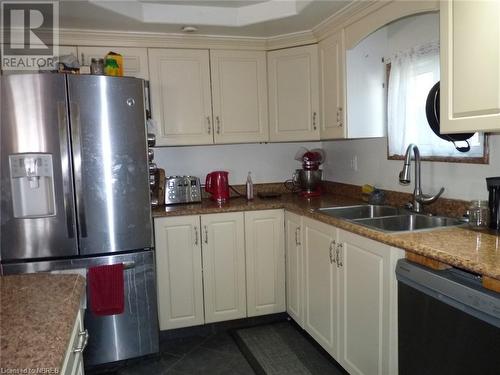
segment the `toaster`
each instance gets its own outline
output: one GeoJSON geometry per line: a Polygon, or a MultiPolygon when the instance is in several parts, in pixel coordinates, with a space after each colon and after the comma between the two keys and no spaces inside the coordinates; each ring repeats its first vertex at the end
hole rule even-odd
{"type": "Polygon", "coordinates": [[[201,187],[199,178],[192,176],[168,176],[165,180],[165,205],[185,203],[201,202],[201,187]]]}

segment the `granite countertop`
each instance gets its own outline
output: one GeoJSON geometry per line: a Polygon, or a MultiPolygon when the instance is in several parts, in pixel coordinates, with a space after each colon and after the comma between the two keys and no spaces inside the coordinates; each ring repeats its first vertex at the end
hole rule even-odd
{"type": "Polygon", "coordinates": [[[39,369],[40,373],[56,373],[60,372],[71,334],[85,288],[85,279],[79,275],[58,275],[39,273],[31,274],[4,276],[0,278],[0,373],[13,373],[20,370],[30,374],[30,369],[39,369]]]}
{"type": "Polygon", "coordinates": [[[355,198],[328,193],[316,198],[306,199],[290,193],[283,193],[280,198],[268,199],[256,198],[249,202],[242,198],[231,199],[228,203],[221,205],[209,200],[203,200],[202,203],[161,207],[153,209],[153,217],[160,217],[243,211],[250,210],[277,209],[283,208],[289,211],[321,221],[334,226],[398,248],[434,259],[447,264],[496,279],[500,281],[500,237],[492,233],[475,231],[462,227],[444,228],[408,233],[385,233],[367,228],[346,220],[332,217],[314,210],[321,207],[353,205],[365,203],[355,198]]]}

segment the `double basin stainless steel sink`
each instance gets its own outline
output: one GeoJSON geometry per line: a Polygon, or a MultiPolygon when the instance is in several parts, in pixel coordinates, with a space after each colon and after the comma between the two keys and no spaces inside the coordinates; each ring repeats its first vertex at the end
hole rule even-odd
{"type": "Polygon", "coordinates": [[[425,230],[443,227],[458,226],[464,223],[457,219],[447,217],[435,216],[429,216],[421,214],[417,214],[406,210],[390,206],[368,205],[361,205],[342,207],[331,207],[318,209],[319,212],[330,216],[347,220],[366,227],[388,233],[395,232],[403,232],[425,230]]]}

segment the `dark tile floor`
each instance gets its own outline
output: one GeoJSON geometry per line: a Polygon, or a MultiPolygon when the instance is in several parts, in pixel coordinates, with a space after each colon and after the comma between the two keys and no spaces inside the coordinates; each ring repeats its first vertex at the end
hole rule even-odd
{"type": "Polygon", "coordinates": [[[114,375],[162,375],[166,374],[191,375],[206,374],[215,375],[222,374],[250,375],[254,372],[240,351],[234,340],[227,331],[209,334],[201,334],[196,336],[175,338],[161,338],[160,343],[160,351],[159,355],[119,364],[113,368],[87,371],[87,375],[101,374],[114,375]]]}

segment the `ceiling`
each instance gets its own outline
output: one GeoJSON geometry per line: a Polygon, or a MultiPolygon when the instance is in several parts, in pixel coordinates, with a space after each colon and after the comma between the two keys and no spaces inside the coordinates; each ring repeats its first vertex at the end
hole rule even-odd
{"type": "Polygon", "coordinates": [[[180,33],[183,26],[192,25],[198,28],[198,34],[209,35],[222,35],[256,37],[268,37],[309,30],[354,0],[194,0],[116,0],[112,1],[92,0],[60,1],[60,28],[79,29],[170,33],[180,33]]]}

